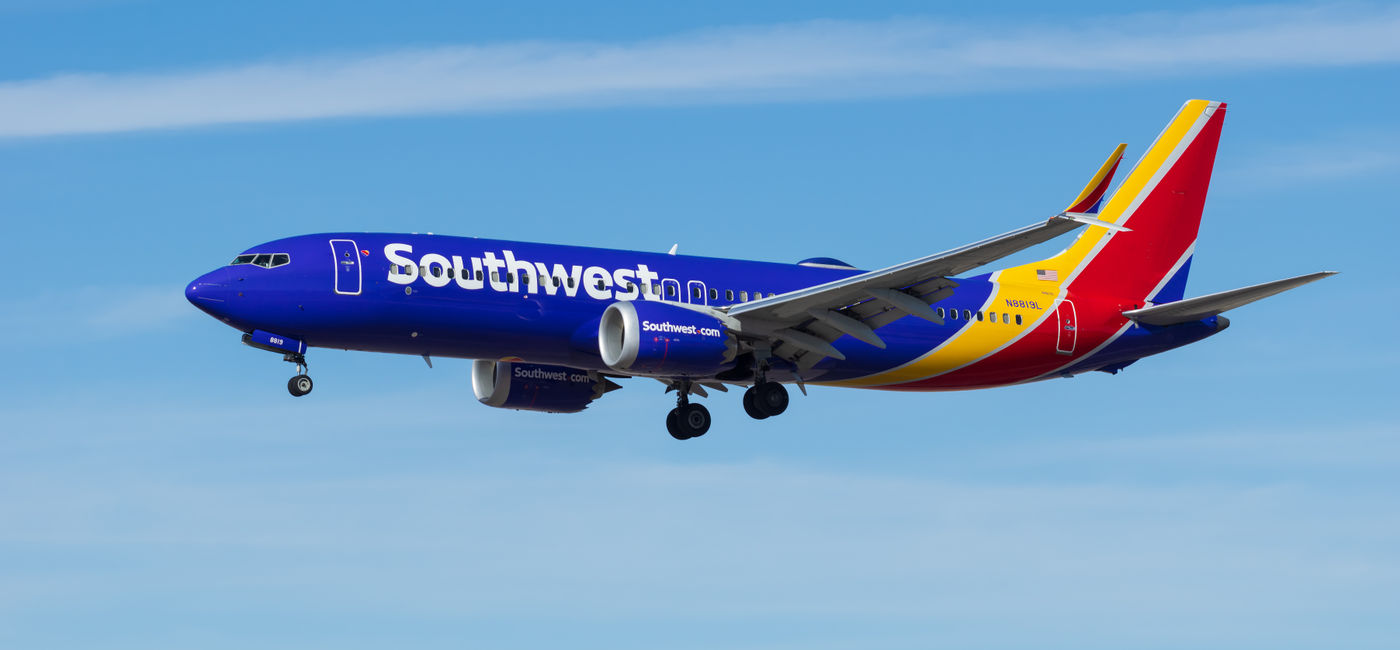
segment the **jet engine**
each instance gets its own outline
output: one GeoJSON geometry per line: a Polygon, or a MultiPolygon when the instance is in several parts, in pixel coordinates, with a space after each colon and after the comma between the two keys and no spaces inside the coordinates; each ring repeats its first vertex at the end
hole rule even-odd
{"type": "Polygon", "coordinates": [[[677,305],[650,301],[624,301],[611,304],[604,312],[599,325],[599,347],[602,360],[609,367],[626,373],[670,377],[708,377],[732,367],[737,351],[737,343],[731,331],[715,315],[677,305]]]}
{"type": "Polygon", "coordinates": [[[494,407],[556,413],[570,413],[582,411],[594,400],[621,386],[593,372],[568,367],[503,361],[477,360],[473,363],[472,382],[475,395],[481,403],[494,407]]]}

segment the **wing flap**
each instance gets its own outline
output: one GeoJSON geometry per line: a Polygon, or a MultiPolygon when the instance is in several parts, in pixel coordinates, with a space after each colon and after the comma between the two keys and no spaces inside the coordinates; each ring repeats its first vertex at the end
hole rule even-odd
{"type": "Polygon", "coordinates": [[[1122,312],[1125,317],[1144,324],[1164,326],[1194,321],[1224,312],[1336,274],[1336,272],[1319,272],[1202,296],[1150,307],[1122,312]]]}

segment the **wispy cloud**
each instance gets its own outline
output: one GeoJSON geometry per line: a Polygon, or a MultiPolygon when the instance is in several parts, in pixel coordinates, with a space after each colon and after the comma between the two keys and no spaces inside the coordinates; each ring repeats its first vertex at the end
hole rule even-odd
{"type": "Polygon", "coordinates": [[[0,138],[354,117],[650,104],[740,102],[963,92],[1185,74],[1212,74],[1249,69],[1394,63],[1400,61],[1400,8],[1363,6],[1257,8],[1124,16],[1068,23],[975,25],[912,18],[869,23],[827,21],[706,31],[630,43],[522,42],[419,49],[243,64],[210,69],[106,75],[78,73],[0,83],[0,138]]]}

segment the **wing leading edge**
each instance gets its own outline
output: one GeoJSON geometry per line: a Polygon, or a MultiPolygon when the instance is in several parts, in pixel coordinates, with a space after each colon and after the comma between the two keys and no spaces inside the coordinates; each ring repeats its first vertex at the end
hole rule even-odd
{"type": "Polygon", "coordinates": [[[958,285],[949,278],[1055,238],[1084,225],[1118,228],[1094,218],[1095,208],[1105,194],[1126,147],[1120,143],[1068,208],[1044,221],[954,249],[869,272],[727,308],[727,316],[738,325],[738,331],[747,338],[769,339],[777,344],[773,352],[796,362],[804,370],[826,357],[844,358],[831,343],[845,334],[880,348],[885,346],[875,330],[908,315],[942,324],[930,305],[951,295],[958,285]]]}

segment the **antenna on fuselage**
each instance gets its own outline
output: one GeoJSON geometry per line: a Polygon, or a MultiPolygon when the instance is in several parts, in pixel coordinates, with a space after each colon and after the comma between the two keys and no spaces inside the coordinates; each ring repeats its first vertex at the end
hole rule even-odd
{"type": "Polygon", "coordinates": [[[678,248],[678,243],[676,243],[670,248],[667,254],[670,255],[676,255],[678,248]]]}

